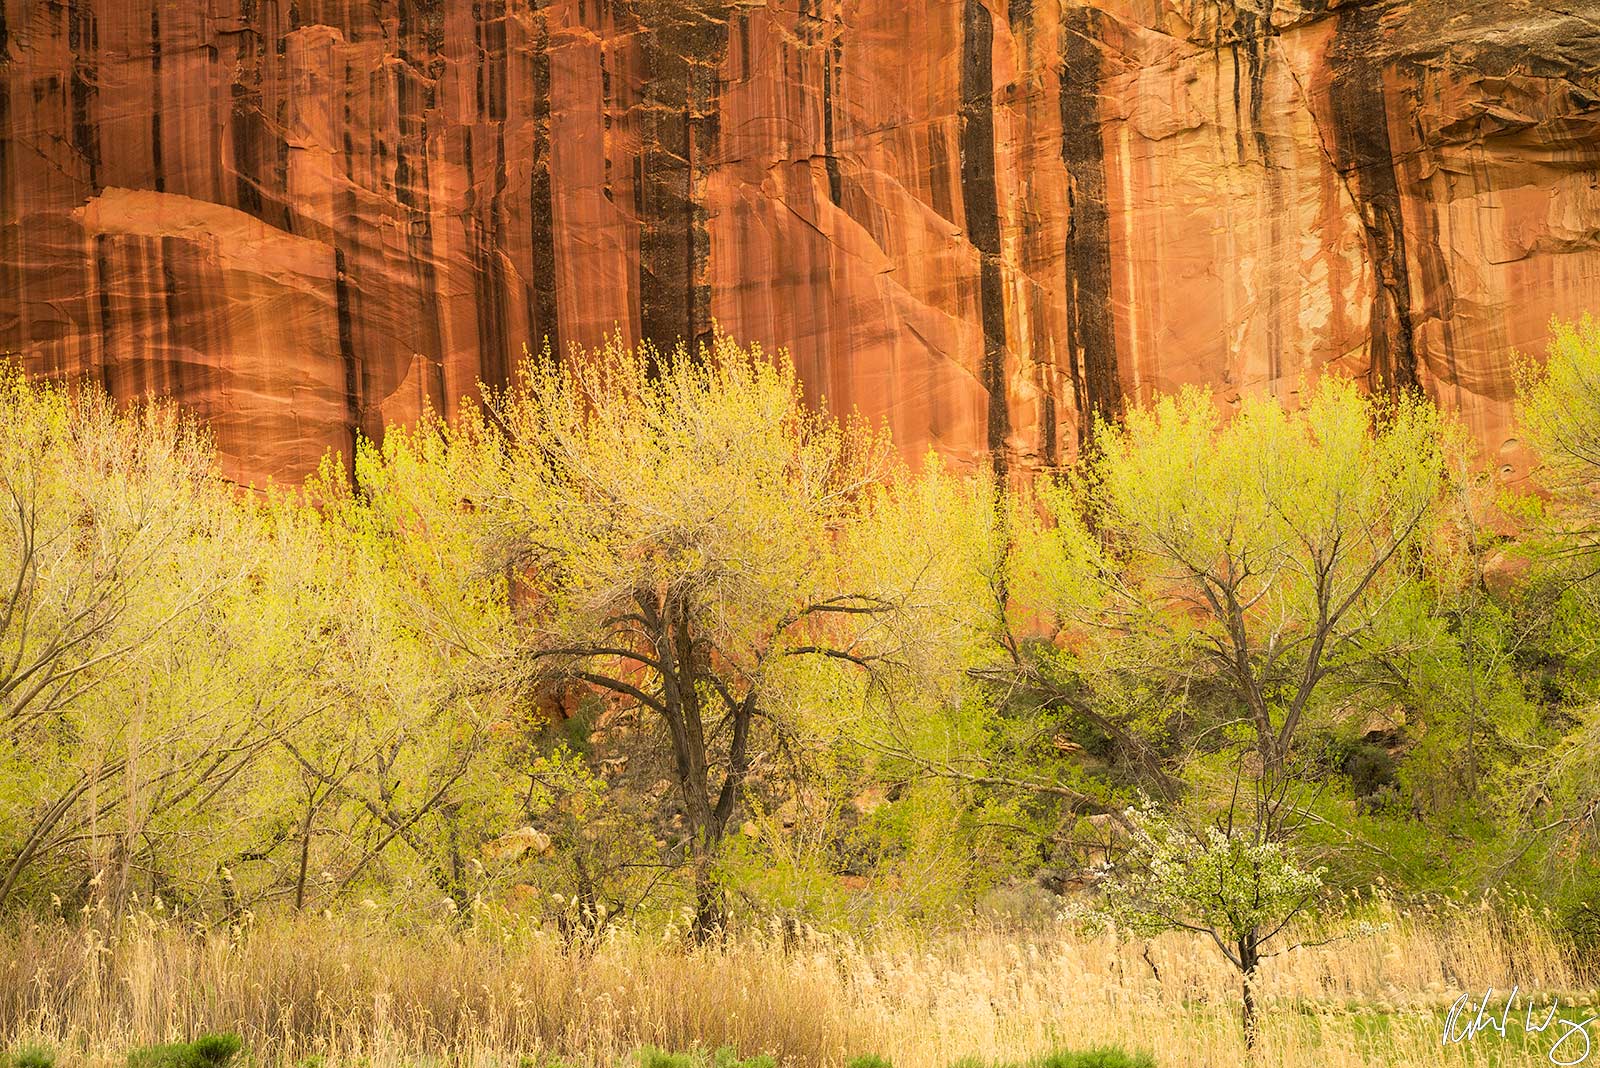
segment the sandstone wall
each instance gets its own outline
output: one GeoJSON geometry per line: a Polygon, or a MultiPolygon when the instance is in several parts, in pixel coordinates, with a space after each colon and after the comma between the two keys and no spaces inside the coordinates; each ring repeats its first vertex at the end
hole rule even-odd
{"type": "Polygon", "coordinates": [[[889,423],[904,448],[1031,468],[1070,457],[1094,412],[1189,382],[1213,385],[1224,403],[1265,391],[1288,398],[1328,365],[1376,384],[1421,384],[1459,412],[1509,473],[1524,463],[1510,427],[1511,352],[1540,353],[1549,316],[1600,308],[1600,2],[1588,0],[528,0],[0,0],[0,349],[20,353],[35,373],[96,378],[118,395],[171,394],[212,420],[231,473],[243,480],[299,477],[322,452],[503,379],[526,344],[591,345],[612,330],[667,342],[723,329],[791,351],[815,395],[889,423]]]}

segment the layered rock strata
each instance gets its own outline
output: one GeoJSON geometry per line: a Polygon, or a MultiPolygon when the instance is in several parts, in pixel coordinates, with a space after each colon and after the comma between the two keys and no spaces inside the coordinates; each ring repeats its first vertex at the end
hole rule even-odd
{"type": "Polygon", "coordinates": [[[1227,405],[1248,394],[1293,395],[1329,368],[1386,389],[1419,384],[1463,416],[1494,462],[1515,476],[1525,462],[1511,426],[1512,354],[1541,352],[1548,319],[1600,305],[1600,2],[1568,0],[329,0],[0,0],[0,344],[36,373],[100,380],[116,395],[168,394],[212,420],[230,472],[240,480],[297,479],[324,453],[504,379],[525,347],[593,345],[611,331],[668,344],[721,329],[791,351],[814,396],[889,425],[904,449],[1024,470],[1069,459],[1098,415],[1114,417],[1129,398],[1204,383],[1227,405]]]}

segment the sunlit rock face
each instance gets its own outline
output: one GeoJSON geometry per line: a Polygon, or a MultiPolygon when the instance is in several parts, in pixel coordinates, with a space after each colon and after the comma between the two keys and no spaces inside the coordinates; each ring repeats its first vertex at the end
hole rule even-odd
{"type": "Polygon", "coordinates": [[[1464,417],[1494,463],[1521,472],[1511,419],[1513,352],[1541,353],[1548,319],[1600,305],[1600,4],[1592,0],[768,0],[0,0],[0,344],[37,373],[97,379],[122,398],[160,392],[195,408],[214,424],[229,473],[242,480],[297,479],[324,453],[504,379],[525,347],[593,345],[610,332],[668,343],[722,329],[791,352],[815,397],[888,425],[905,451],[1029,469],[1070,460],[1097,413],[1192,382],[1212,387],[1223,405],[1267,392],[1289,399],[1329,366],[1383,388],[1420,384],[1464,417]]]}

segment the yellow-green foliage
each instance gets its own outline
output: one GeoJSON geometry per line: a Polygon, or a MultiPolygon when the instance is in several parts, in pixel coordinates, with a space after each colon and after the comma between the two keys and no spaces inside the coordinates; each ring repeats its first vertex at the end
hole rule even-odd
{"type": "Polygon", "coordinates": [[[516,569],[540,640],[586,642],[642,589],[682,598],[721,657],[751,672],[766,671],[773,640],[783,640],[791,614],[842,592],[835,535],[862,514],[869,491],[891,468],[887,441],[806,408],[792,366],[723,338],[699,358],[631,350],[616,342],[577,362],[528,362],[518,383],[493,405],[511,440],[499,462],[484,462],[469,488],[506,565],[516,569]]]}
{"type": "Polygon", "coordinates": [[[1473,880],[1565,864],[1568,927],[1581,935],[1600,793],[1593,537],[1600,412],[1600,335],[1589,320],[1558,328],[1549,366],[1524,382],[1523,410],[1551,504],[1521,508],[1544,540],[1528,585],[1496,568],[1512,550],[1458,429],[1420,397],[1373,400],[1329,378],[1288,407],[1263,398],[1227,411],[1204,391],[1157,399],[1096,433],[1072,471],[1018,486],[926,458],[913,473],[880,432],[808,407],[790,362],[721,338],[698,354],[626,348],[530,360],[507,390],[328,460],[303,487],[244,492],[220,479],[207,436],[172,412],[0,378],[0,910],[0,1032],[120,1065],[130,1050],[236,1025],[263,1065],[324,1056],[389,1064],[561,1057],[606,1066],[660,1049],[772,1051],[780,1063],[831,1068],[870,1048],[903,1065],[1017,1061],[1080,1033],[1193,1066],[1241,1059],[1234,986],[1210,939],[1286,951],[1233,962],[1257,974],[1262,1056],[1287,1065],[1371,1063],[1371,1015],[1394,1064],[1434,1063],[1446,982],[1575,984],[1581,979],[1541,920],[1523,935],[1474,912],[1343,950],[1285,949],[1338,932],[1326,914],[1300,914],[1327,881],[1365,888],[1374,873],[1456,875],[1469,848],[1489,858],[1473,880]],[[1149,954],[1053,921],[1060,887],[1103,872],[1121,863],[1122,920],[1161,935],[1149,954]],[[936,937],[910,927],[979,916],[1027,917],[1033,928],[936,937]],[[727,921],[728,940],[692,948],[663,935],[687,919],[700,935],[727,921]],[[1126,814],[1140,792],[1160,807],[1126,814]]]}
{"type": "MultiPolygon", "coordinates": [[[[850,724],[891,692],[908,701],[914,691],[936,699],[960,683],[961,653],[982,624],[983,601],[970,555],[989,532],[967,525],[974,486],[943,475],[934,464],[920,480],[907,475],[881,435],[807,408],[791,364],[721,338],[700,354],[633,351],[616,342],[584,360],[530,362],[511,389],[492,399],[488,419],[464,418],[462,434],[502,439],[496,456],[485,456],[465,489],[484,525],[484,561],[516,578],[519,608],[515,638],[496,665],[528,686],[563,678],[600,685],[644,717],[642,730],[667,734],[657,752],[686,818],[685,835],[663,834],[663,848],[721,857],[728,871],[779,871],[829,897],[819,859],[835,842],[844,793],[828,786],[850,780],[837,745],[850,724]],[[748,768],[768,808],[808,809],[789,838],[775,819],[731,849],[722,848],[728,799],[753,816],[760,808],[745,798],[748,768]],[[822,790],[794,791],[801,767],[822,790]]],[[[792,897],[767,880],[778,902],[792,897]]]]}
{"type": "Polygon", "coordinates": [[[512,386],[447,422],[431,419],[359,447],[349,469],[332,457],[299,494],[275,494],[267,510],[285,603],[301,614],[312,675],[300,687],[320,712],[269,755],[279,788],[260,797],[268,818],[250,855],[275,852],[280,859],[232,874],[237,884],[313,906],[353,892],[392,902],[456,911],[523,881],[544,908],[622,909],[675,900],[663,869],[718,853],[724,874],[787,912],[838,900],[837,853],[856,820],[850,805],[870,774],[859,755],[863,727],[890,708],[943,707],[961,687],[961,670],[998,610],[990,584],[998,570],[992,486],[948,475],[935,463],[912,479],[883,436],[808,408],[791,364],[721,338],[704,353],[633,351],[617,342],[582,358],[529,360],[512,386]],[[724,850],[726,794],[752,831],[724,850]],[[747,713],[749,739],[737,757],[729,722],[747,713]],[[545,715],[558,699],[575,718],[558,728],[545,715]]]}
{"type": "Polygon", "coordinates": [[[1597,552],[1600,548],[1600,323],[1587,314],[1576,322],[1551,321],[1552,340],[1543,366],[1524,365],[1520,382],[1518,413],[1540,463],[1533,477],[1547,501],[1524,500],[1535,535],[1531,588],[1553,633],[1549,648],[1564,669],[1556,680],[1571,707],[1556,723],[1563,729],[1512,776],[1516,787],[1508,806],[1524,844],[1517,854],[1541,859],[1540,877],[1547,891],[1560,891],[1576,932],[1585,946],[1594,946],[1596,886],[1600,883],[1594,848],[1600,825],[1600,705],[1592,667],[1600,650],[1600,585],[1597,552]]]}
{"type": "MultiPolygon", "coordinates": [[[[11,370],[0,383],[0,582],[8,594],[0,624],[0,901],[71,878],[116,899],[179,859],[190,872],[197,858],[211,858],[248,816],[249,766],[291,710],[275,679],[256,670],[263,634],[237,623],[241,603],[262,562],[263,548],[251,509],[236,506],[230,490],[213,471],[209,441],[170,411],[147,407],[120,416],[101,395],[26,384],[11,370]]],[[[194,880],[168,889],[180,898],[197,890],[194,880]]]]}
{"type": "MultiPolygon", "coordinates": [[[[71,394],[6,374],[0,392],[0,585],[9,591],[0,632],[0,906],[67,912],[153,903],[240,924],[276,905],[449,920],[508,908],[538,920],[704,910],[718,894],[735,911],[843,922],[961,916],[994,887],[1067,862],[1064,840],[1104,826],[1141,788],[1171,800],[1222,797],[1254,749],[1260,768],[1330,783],[1320,817],[1405,820],[1538,772],[1518,801],[1589,812],[1595,732],[1586,716],[1552,717],[1527,677],[1525,617],[1488,593],[1458,432],[1420,398],[1373,401],[1329,378],[1293,408],[1253,399],[1229,413],[1202,391],[1160,399],[1096,430],[1090,452],[1065,476],[1016,487],[927,458],[912,472],[881,432],[813,409],[789,361],[720,337],[704,352],[632,350],[616,340],[594,353],[530,359],[505,391],[328,460],[304,486],[245,493],[220,479],[206,435],[163,407],[120,410],[90,389],[71,394]],[[1426,717],[1428,772],[1405,760],[1358,814],[1335,752],[1382,702],[1426,717]],[[1461,744],[1474,747],[1462,775],[1444,767],[1461,744]]],[[[1548,369],[1528,380],[1523,409],[1560,509],[1592,507],[1597,329],[1588,321],[1559,328],[1548,369]]],[[[1559,599],[1563,627],[1589,634],[1590,602],[1559,599]]],[[[1591,685],[1573,667],[1557,680],[1565,695],[1591,685]]]]}
{"type": "Polygon", "coordinates": [[[1416,397],[1369,402],[1349,383],[1329,378],[1308,395],[1303,408],[1291,412],[1273,400],[1247,401],[1225,421],[1209,392],[1190,390],[1129,412],[1124,425],[1099,427],[1095,454],[1077,476],[1039,488],[1042,520],[1024,517],[1014,587],[1020,601],[1060,627],[1064,653],[1043,655],[1087,686],[1108,719],[1147,737],[1177,729],[1173,716],[1202,715],[1202,723],[1246,736],[1272,767],[1287,759],[1304,724],[1326,710],[1328,694],[1358,675],[1386,643],[1411,639],[1388,628],[1417,577],[1413,550],[1430,536],[1444,484],[1445,431],[1435,408],[1416,397]]]}
{"type": "Polygon", "coordinates": [[[1552,321],[1548,358],[1542,366],[1524,365],[1519,394],[1519,417],[1543,465],[1539,478],[1552,489],[1569,496],[1593,509],[1595,483],[1600,477],[1600,322],[1587,315],[1575,322],[1552,321]]]}

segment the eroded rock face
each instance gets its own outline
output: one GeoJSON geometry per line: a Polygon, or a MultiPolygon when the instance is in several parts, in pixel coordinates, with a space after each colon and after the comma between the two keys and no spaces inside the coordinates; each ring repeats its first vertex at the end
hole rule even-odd
{"type": "Polygon", "coordinates": [[[668,343],[722,329],[792,351],[810,390],[836,407],[887,421],[904,448],[1029,469],[1070,458],[1096,413],[1114,416],[1126,399],[1200,382],[1228,404],[1247,394],[1292,395],[1329,366],[1381,388],[1419,383],[1457,411],[1510,474],[1524,463],[1510,427],[1512,351],[1542,352],[1548,317],[1600,305],[1600,3],[1589,0],[611,0],[0,0],[0,343],[38,373],[99,379],[120,396],[168,393],[213,421],[230,471],[241,480],[295,479],[328,450],[504,379],[526,345],[593,345],[611,330],[668,343]]]}

